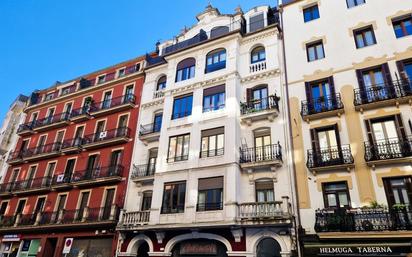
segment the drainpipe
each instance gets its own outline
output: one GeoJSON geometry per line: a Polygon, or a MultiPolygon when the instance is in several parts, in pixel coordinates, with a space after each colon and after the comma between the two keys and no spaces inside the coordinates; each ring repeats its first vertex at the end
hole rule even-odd
{"type": "MultiPolygon", "coordinates": [[[[285,89],[286,96],[287,102],[286,100],[287,108],[287,117],[289,129],[288,128],[289,134],[289,138],[292,152],[294,148],[293,141],[292,124],[290,110],[289,93],[289,89],[287,68],[286,61],[287,61],[285,47],[284,36],[285,32],[283,24],[283,6],[282,1],[278,1],[280,2],[278,6],[279,10],[280,26],[282,31],[281,32],[282,52],[283,62],[284,78],[286,90],[285,89]]],[[[299,228],[301,227],[300,211],[299,200],[299,196],[297,188],[297,180],[295,160],[293,152],[290,155],[292,163],[293,175],[293,187],[296,199],[295,203],[297,218],[297,225],[294,219],[295,224],[294,225],[298,255],[299,256],[303,256],[301,252],[299,228]]]]}

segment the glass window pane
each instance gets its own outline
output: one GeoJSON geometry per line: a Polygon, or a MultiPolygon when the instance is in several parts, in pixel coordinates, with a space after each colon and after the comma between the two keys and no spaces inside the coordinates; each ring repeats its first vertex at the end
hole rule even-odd
{"type": "Polygon", "coordinates": [[[404,24],[407,34],[408,35],[412,35],[412,19],[405,21],[404,24]]]}
{"type": "Polygon", "coordinates": [[[209,150],[215,150],[216,148],[216,136],[210,136],[209,139],[209,150]]]}
{"type": "Polygon", "coordinates": [[[334,194],[328,194],[327,196],[328,206],[331,207],[337,207],[336,195],[334,194]]]}
{"type": "Polygon", "coordinates": [[[169,146],[169,158],[174,158],[175,156],[176,139],[176,138],[174,137],[170,139],[169,146]]]}
{"type": "Polygon", "coordinates": [[[203,137],[202,140],[201,147],[201,151],[207,151],[208,149],[208,141],[209,143],[208,137],[203,137]]]}
{"type": "Polygon", "coordinates": [[[365,35],[366,45],[372,45],[374,44],[374,40],[372,31],[369,31],[365,32],[365,35]]]}
{"type": "Polygon", "coordinates": [[[268,190],[266,191],[267,193],[267,201],[269,202],[273,202],[274,200],[274,192],[272,190],[268,190]]]}
{"type": "Polygon", "coordinates": [[[225,61],[226,59],[226,52],[224,52],[220,54],[220,61],[225,61]]]}
{"type": "Polygon", "coordinates": [[[183,137],[179,136],[177,139],[177,146],[176,155],[177,157],[181,157],[183,154],[182,149],[183,151],[183,137]]]}
{"type": "Polygon", "coordinates": [[[356,34],[356,40],[358,49],[359,48],[361,48],[365,46],[364,43],[362,34],[356,34]]]}
{"type": "Polygon", "coordinates": [[[217,136],[217,148],[220,149],[224,148],[224,134],[221,134],[217,136]]]}
{"type": "Polygon", "coordinates": [[[316,50],[318,59],[320,59],[324,58],[323,45],[324,44],[320,44],[316,46],[316,50]]]}
{"type": "Polygon", "coordinates": [[[308,50],[308,55],[309,61],[313,61],[316,60],[315,49],[314,47],[309,47],[308,50]]]}
{"type": "Polygon", "coordinates": [[[394,29],[396,37],[399,38],[403,37],[404,36],[403,33],[402,26],[401,28],[400,24],[396,24],[398,25],[394,25],[394,29]]]}
{"type": "Polygon", "coordinates": [[[348,206],[349,204],[348,198],[346,192],[339,192],[338,195],[339,199],[340,207],[348,206]]]}
{"type": "Polygon", "coordinates": [[[199,192],[198,201],[199,205],[201,205],[205,204],[206,200],[206,196],[205,192],[199,192]]]}
{"type": "Polygon", "coordinates": [[[257,191],[257,202],[265,202],[265,192],[261,190],[257,191]]]}
{"type": "Polygon", "coordinates": [[[183,153],[183,155],[187,156],[189,153],[189,149],[190,137],[191,136],[187,135],[185,136],[184,137],[183,153]]]}

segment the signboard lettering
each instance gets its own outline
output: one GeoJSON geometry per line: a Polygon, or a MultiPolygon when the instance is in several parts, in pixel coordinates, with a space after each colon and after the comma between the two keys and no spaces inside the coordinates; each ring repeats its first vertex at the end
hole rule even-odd
{"type": "Polygon", "coordinates": [[[202,242],[197,243],[192,243],[186,242],[188,243],[182,243],[180,247],[180,254],[185,255],[216,255],[217,253],[217,248],[216,244],[212,243],[202,242]]]}

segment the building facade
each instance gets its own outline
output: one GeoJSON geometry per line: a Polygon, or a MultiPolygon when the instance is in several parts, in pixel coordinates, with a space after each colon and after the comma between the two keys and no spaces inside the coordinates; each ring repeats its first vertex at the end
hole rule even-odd
{"type": "Polygon", "coordinates": [[[412,48],[412,2],[397,0],[389,2],[381,0],[370,1],[360,0],[305,0],[286,3],[281,8],[286,61],[287,82],[289,94],[294,160],[296,171],[296,185],[302,230],[300,235],[303,256],[363,256],[367,254],[374,256],[404,256],[411,252],[412,224],[411,219],[412,183],[411,152],[412,48]]]}
{"type": "Polygon", "coordinates": [[[4,176],[8,168],[7,160],[10,153],[13,151],[18,140],[17,132],[19,125],[23,123],[25,120],[26,115],[23,111],[27,103],[28,97],[23,95],[19,95],[11,105],[9,109],[3,122],[2,127],[0,131],[0,184],[3,180],[4,176]]]}
{"type": "Polygon", "coordinates": [[[14,151],[8,158],[9,168],[0,187],[0,229],[1,241],[0,252],[5,256],[110,256],[114,256],[117,239],[115,229],[124,199],[137,124],[139,100],[144,79],[142,68],[145,57],[140,57],[67,82],[58,83],[50,88],[34,92],[30,98],[29,105],[23,110],[27,115],[25,122],[19,126],[17,133],[20,137],[14,151]],[[67,252],[64,247],[71,242],[71,249],[67,252]]]}
{"type": "Polygon", "coordinates": [[[288,151],[287,113],[279,61],[281,50],[278,39],[279,31],[276,9],[261,5],[245,13],[238,7],[233,15],[224,15],[210,5],[197,16],[197,23],[189,29],[185,28],[175,39],[157,45],[159,57],[147,59],[146,77],[142,95],[141,113],[139,117],[139,135],[136,139],[124,212],[118,226],[119,235],[118,256],[175,256],[186,255],[235,256],[290,256],[294,254],[295,240],[292,189],[292,173],[288,151]]]}

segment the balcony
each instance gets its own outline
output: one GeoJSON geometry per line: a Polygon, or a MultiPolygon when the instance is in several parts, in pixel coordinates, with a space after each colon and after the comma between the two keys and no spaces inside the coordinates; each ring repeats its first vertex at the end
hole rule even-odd
{"type": "Polygon", "coordinates": [[[17,151],[12,152],[9,156],[7,160],[8,164],[13,165],[23,163],[23,151],[15,150],[17,151]]]}
{"type": "Polygon", "coordinates": [[[118,97],[103,101],[102,102],[93,104],[92,112],[91,113],[93,117],[98,117],[118,112],[133,108],[135,107],[136,101],[135,96],[133,95],[123,95],[125,96],[118,97]]]}
{"type": "Polygon", "coordinates": [[[120,128],[114,129],[101,132],[88,135],[86,135],[83,139],[83,143],[82,147],[85,149],[94,149],[113,145],[126,143],[129,142],[130,138],[130,129],[126,127],[122,127],[120,128]]]}
{"type": "Polygon", "coordinates": [[[242,203],[238,205],[238,219],[243,223],[257,223],[261,224],[262,222],[271,223],[278,223],[283,224],[292,222],[292,217],[290,204],[288,201],[288,197],[283,197],[283,201],[263,202],[258,202],[242,203]]]}
{"type": "Polygon", "coordinates": [[[262,61],[256,63],[250,64],[249,68],[250,72],[250,73],[254,73],[266,70],[267,66],[266,64],[266,60],[262,61]]]}
{"type": "Polygon", "coordinates": [[[81,151],[81,147],[83,143],[83,139],[81,138],[74,138],[72,139],[68,139],[63,141],[62,145],[60,150],[62,154],[67,154],[78,153],[81,151]]]}
{"type": "Polygon", "coordinates": [[[25,136],[33,134],[32,126],[32,122],[30,122],[28,123],[19,125],[17,132],[17,135],[21,136],[25,136]]]}
{"type": "Polygon", "coordinates": [[[53,144],[48,144],[41,146],[36,147],[34,148],[30,148],[22,152],[23,161],[27,162],[29,161],[33,161],[50,158],[55,157],[60,155],[60,153],[61,143],[51,143],[53,144]]]}
{"type": "Polygon", "coordinates": [[[146,145],[151,142],[154,142],[159,140],[160,136],[161,126],[161,122],[157,123],[153,123],[145,125],[141,125],[140,127],[139,134],[139,139],[146,145]]]}
{"type": "Polygon", "coordinates": [[[33,122],[32,123],[32,130],[36,132],[41,132],[62,127],[68,125],[69,123],[70,113],[63,113],[37,120],[33,122]]]}
{"type": "Polygon", "coordinates": [[[342,169],[350,171],[350,169],[354,167],[354,160],[351,151],[350,145],[343,145],[341,146],[335,146],[326,148],[316,149],[312,149],[307,151],[307,166],[310,171],[314,173],[322,171],[335,170],[340,170],[342,169]]]}
{"type": "Polygon", "coordinates": [[[121,181],[124,169],[123,165],[117,165],[113,166],[95,168],[90,170],[79,171],[74,173],[71,179],[71,183],[75,186],[81,187],[82,186],[87,186],[105,184],[110,183],[117,182],[121,181]]]}
{"type": "Polygon", "coordinates": [[[80,122],[88,120],[92,118],[91,114],[89,114],[95,110],[95,107],[93,106],[86,106],[88,105],[72,110],[71,114],[70,115],[70,121],[75,122],[80,122]]]}
{"type": "Polygon", "coordinates": [[[163,98],[165,94],[165,90],[163,89],[159,89],[161,90],[154,91],[153,95],[153,99],[156,99],[163,98]]]}
{"type": "Polygon", "coordinates": [[[254,100],[248,102],[244,102],[240,104],[241,122],[246,124],[250,126],[252,122],[265,119],[272,121],[279,115],[279,104],[278,106],[279,98],[275,95],[270,97],[254,100]]]}
{"type": "Polygon", "coordinates": [[[397,80],[389,83],[372,85],[366,89],[354,89],[354,98],[355,110],[360,111],[367,110],[387,106],[397,106],[401,104],[407,103],[412,104],[412,82],[407,80],[397,80]]]}
{"type": "Polygon", "coordinates": [[[154,174],[156,170],[156,164],[154,163],[147,163],[149,164],[137,165],[133,165],[133,168],[131,176],[131,180],[135,182],[139,182],[152,181],[154,178],[154,174]]]}
{"type": "Polygon", "coordinates": [[[316,219],[315,224],[315,231],[319,233],[342,232],[353,232],[357,233],[368,232],[391,231],[412,230],[412,212],[410,208],[404,207],[406,208],[390,209],[382,208],[378,209],[368,208],[346,209],[329,209],[317,210],[315,214],[316,219]]]}
{"type": "Polygon", "coordinates": [[[120,221],[118,225],[118,229],[120,230],[124,230],[133,229],[139,227],[139,226],[148,225],[150,217],[150,211],[133,211],[131,212],[127,212],[123,213],[123,214],[120,221]]]}
{"type": "Polygon", "coordinates": [[[74,210],[63,210],[56,212],[43,212],[28,214],[19,214],[15,216],[6,216],[0,217],[0,231],[7,232],[11,232],[26,231],[36,229],[55,231],[61,228],[73,227],[77,228],[82,227],[98,227],[102,225],[109,225],[113,226],[117,223],[119,216],[119,208],[115,205],[101,208],[89,208],[87,207],[82,210],[78,209],[74,210]]]}
{"type": "Polygon", "coordinates": [[[37,192],[35,193],[46,192],[50,190],[51,181],[51,177],[45,176],[47,177],[43,177],[26,180],[13,182],[15,183],[14,184],[12,190],[13,194],[17,195],[20,194],[27,194],[37,192]]]}
{"type": "Polygon", "coordinates": [[[412,137],[403,138],[393,138],[384,140],[380,140],[375,142],[364,142],[365,152],[365,159],[368,165],[374,167],[381,164],[383,165],[387,164],[400,163],[410,163],[412,160],[412,137]]]}
{"type": "Polygon", "coordinates": [[[316,98],[309,101],[301,101],[301,115],[304,120],[308,122],[311,120],[324,118],[334,116],[341,116],[344,112],[344,106],[342,102],[340,93],[331,96],[323,97],[316,98]]]}
{"type": "Polygon", "coordinates": [[[12,182],[8,183],[1,183],[0,186],[0,196],[6,196],[11,195],[11,193],[13,186],[14,183],[10,183],[12,182]]]}
{"type": "Polygon", "coordinates": [[[64,190],[68,189],[72,187],[71,180],[71,175],[69,174],[55,174],[52,179],[51,182],[51,186],[52,190],[64,190]]]}
{"type": "Polygon", "coordinates": [[[283,164],[282,159],[282,149],[280,143],[276,144],[268,145],[261,147],[256,147],[240,149],[240,166],[244,171],[250,172],[269,169],[272,170],[276,169],[276,167],[280,167],[283,164]]]}

